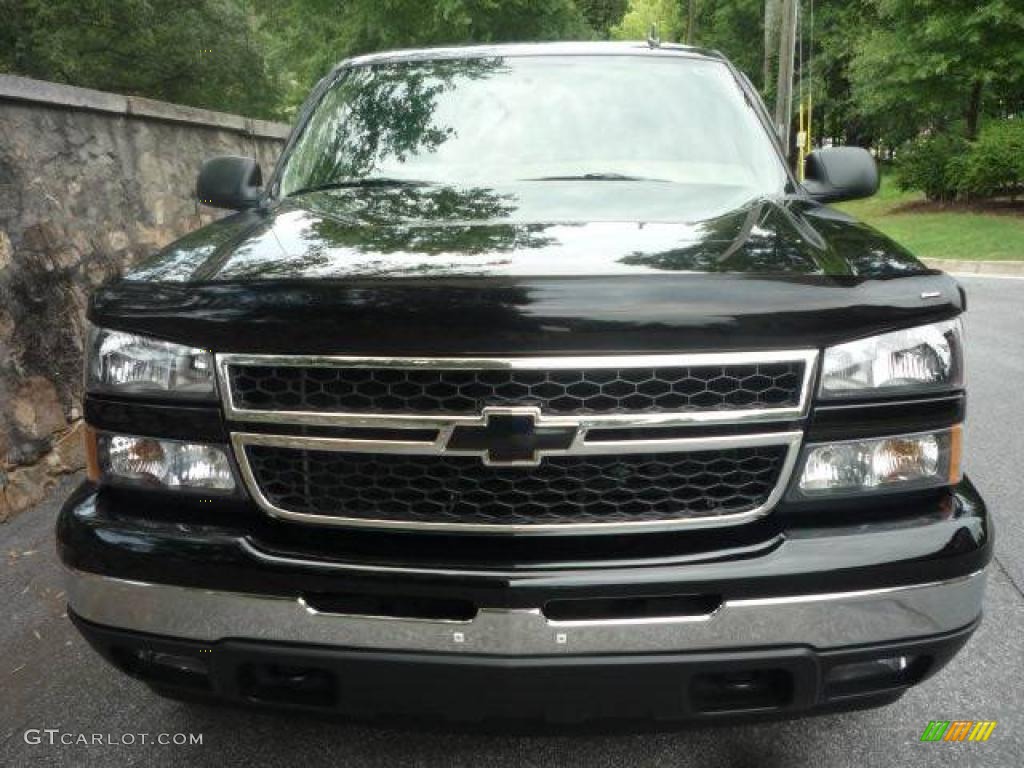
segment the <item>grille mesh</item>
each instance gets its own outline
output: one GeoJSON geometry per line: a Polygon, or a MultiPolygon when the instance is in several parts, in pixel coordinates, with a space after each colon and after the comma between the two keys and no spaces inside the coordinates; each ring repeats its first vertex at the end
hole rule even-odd
{"type": "Polygon", "coordinates": [[[476,370],[314,367],[271,365],[229,365],[230,384],[235,407],[249,410],[264,410],[397,414],[477,414],[486,406],[535,405],[552,414],[635,413],[794,407],[799,404],[804,362],[646,368],[545,370],[476,370]]]}
{"type": "Polygon", "coordinates": [[[362,454],[248,445],[247,456],[261,493],[276,507],[292,512],[329,516],[428,523],[513,525],[615,523],[696,518],[739,513],[765,504],[778,479],[787,449],[781,446],[645,455],[547,457],[539,467],[485,467],[477,457],[362,454]]]}

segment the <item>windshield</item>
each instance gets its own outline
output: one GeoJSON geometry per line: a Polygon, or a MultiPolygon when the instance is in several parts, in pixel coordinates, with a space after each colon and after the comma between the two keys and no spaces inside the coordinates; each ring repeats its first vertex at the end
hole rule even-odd
{"type": "Polygon", "coordinates": [[[428,184],[481,187],[519,182],[582,179],[596,182],[634,180],[729,188],[730,194],[754,197],[782,193],[788,178],[766,132],[726,65],[718,61],[681,57],[633,56],[537,56],[529,57],[445,59],[377,64],[348,69],[323,97],[286,162],[281,177],[281,195],[350,184],[428,184]]]}

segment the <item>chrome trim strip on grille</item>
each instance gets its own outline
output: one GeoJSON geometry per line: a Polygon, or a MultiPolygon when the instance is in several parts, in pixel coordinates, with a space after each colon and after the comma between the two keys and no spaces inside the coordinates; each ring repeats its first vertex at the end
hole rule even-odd
{"type": "Polygon", "coordinates": [[[687,651],[746,648],[796,644],[824,649],[929,636],[964,628],[980,615],[986,578],[984,570],[950,580],[851,592],[727,600],[716,613],[702,619],[638,624],[631,620],[608,620],[564,627],[546,619],[539,608],[501,609],[482,606],[474,620],[454,626],[449,622],[311,613],[299,598],[228,592],[133,581],[67,569],[67,590],[70,609],[83,619],[108,627],[212,643],[227,637],[275,642],[322,644],[337,647],[418,652],[437,652],[510,656],[687,651]]]}
{"type": "Polygon", "coordinates": [[[432,522],[359,518],[304,513],[287,510],[274,505],[262,492],[254,475],[245,447],[252,445],[326,451],[431,455],[451,455],[444,452],[446,440],[442,432],[433,442],[361,440],[248,433],[232,433],[231,440],[244,483],[257,504],[270,515],[292,521],[325,525],[386,529],[447,531],[520,534],[552,532],[593,533],[602,532],[667,530],[679,528],[709,528],[741,524],[762,516],[772,509],[787,489],[800,449],[803,433],[796,431],[743,435],[587,443],[578,436],[579,452],[571,448],[559,455],[687,452],[751,447],[786,446],[786,455],[776,484],[768,498],[758,507],[742,512],[715,516],[629,522],[595,523],[497,524],[432,522]]]}
{"type": "Polygon", "coordinates": [[[582,426],[631,427],[666,427],[699,424],[725,424],[791,420],[806,417],[812,393],[812,382],[818,356],[818,350],[664,355],[496,358],[442,358],[362,357],[299,355],[258,355],[221,352],[215,356],[218,384],[227,420],[238,421],[323,426],[412,428],[478,423],[480,417],[475,415],[426,414],[422,415],[260,410],[237,408],[233,400],[228,371],[230,365],[465,370],[541,370],[688,367],[799,362],[804,364],[799,403],[794,407],[698,411],[671,413],[592,414],[578,416],[582,426]]]}

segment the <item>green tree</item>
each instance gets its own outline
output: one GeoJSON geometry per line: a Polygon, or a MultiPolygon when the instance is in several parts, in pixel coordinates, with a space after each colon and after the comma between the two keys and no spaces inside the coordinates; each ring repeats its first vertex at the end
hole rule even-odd
{"type": "Polygon", "coordinates": [[[647,38],[652,26],[656,26],[659,38],[664,41],[679,42],[685,37],[686,20],[679,0],[629,0],[627,11],[619,23],[612,28],[611,35],[614,39],[629,40],[643,40],[647,38]]]}
{"type": "Polygon", "coordinates": [[[1024,0],[986,0],[982,2],[950,2],[946,0],[871,0],[870,5],[877,16],[877,24],[870,34],[860,34],[850,68],[853,97],[864,114],[895,117],[917,130],[930,126],[944,127],[962,118],[965,138],[972,139],[977,135],[986,100],[1009,88],[1019,88],[1024,72],[1024,0]]]}
{"type": "Polygon", "coordinates": [[[281,91],[263,56],[260,30],[241,0],[0,0],[0,70],[37,78],[262,117],[276,116],[281,91]]]}
{"type": "Polygon", "coordinates": [[[576,0],[576,4],[588,25],[599,38],[608,39],[614,26],[620,22],[626,11],[629,0],[576,0]]]}
{"type": "Polygon", "coordinates": [[[896,183],[901,190],[922,190],[929,200],[952,200],[956,195],[958,183],[957,167],[960,158],[965,157],[969,151],[969,143],[959,135],[937,134],[938,135],[920,137],[903,145],[899,153],[896,168],[896,183]]]}
{"type": "Polygon", "coordinates": [[[1014,200],[1024,189],[1024,121],[1015,119],[990,121],[982,129],[978,138],[968,152],[952,161],[949,174],[956,177],[957,191],[967,197],[989,197],[1005,195],[1014,200]]]}
{"type": "Polygon", "coordinates": [[[859,40],[874,33],[877,21],[872,0],[816,0],[812,27],[810,14],[806,11],[802,18],[802,37],[805,47],[803,76],[813,98],[814,110],[812,132],[816,139],[828,138],[835,143],[869,147],[885,133],[878,117],[888,118],[892,122],[892,115],[867,115],[853,95],[849,71],[859,40]]]}
{"type": "MultiPolygon", "coordinates": [[[[267,27],[278,30],[269,50],[274,68],[282,73],[289,89],[287,96],[289,106],[294,109],[313,82],[331,69],[339,61],[351,55],[395,48],[478,43],[592,38],[597,34],[575,0],[350,0],[340,3],[335,0],[255,0],[267,27]]],[[[590,18],[593,24],[603,18],[599,3],[590,3],[590,18]]]]}
{"type": "Polygon", "coordinates": [[[764,45],[763,27],[764,23],[764,0],[730,0],[723,2],[704,0],[698,4],[697,36],[694,43],[722,51],[732,62],[750,78],[751,82],[760,84],[764,45]]]}

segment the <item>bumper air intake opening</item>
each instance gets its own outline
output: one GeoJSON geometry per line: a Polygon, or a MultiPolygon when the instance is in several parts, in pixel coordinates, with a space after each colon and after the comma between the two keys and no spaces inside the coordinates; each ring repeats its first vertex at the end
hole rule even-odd
{"type": "Polygon", "coordinates": [[[238,686],[240,694],[245,698],[255,702],[306,707],[326,708],[335,706],[338,698],[338,688],[336,676],[325,669],[314,667],[276,664],[249,664],[241,665],[238,672],[238,686]]]}
{"type": "Polygon", "coordinates": [[[635,597],[559,599],[548,601],[541,611],[550,622],[580,622],[666,620],[700,620],[710,617],[722,606],[722,597],[715,595],[669,595],[665,596],[639,596],[635,597]]]}
{"type": "Polygon", "coordinates": [[[477,616],[477,607],[471,600],[418,596],[380,595],[353,593],[307,593],[302,597],[308,608],[319,613],[353,616],[439,621],[470,622],[477,616]]]}
{"type": "Polygon", "coordinates": [[[690,698],[695,711],[704,713],[750,711],[778,709],[792,703],[794,691],[793,675],[790,671],[779,669],[756,669],[731,672],[704,673],[693,676],[690,683],[690,698]]]}

